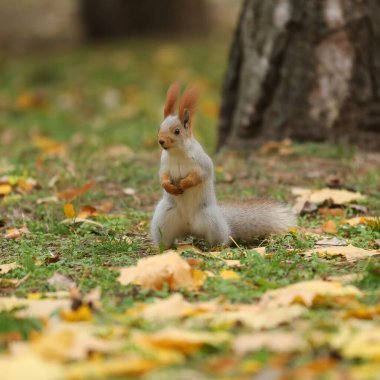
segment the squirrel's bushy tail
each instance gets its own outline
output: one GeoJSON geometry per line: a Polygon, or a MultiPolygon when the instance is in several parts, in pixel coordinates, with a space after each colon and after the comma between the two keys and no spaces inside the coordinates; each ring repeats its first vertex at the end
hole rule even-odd
{"type": "Polygon", "coordinates": [[[278,202],[265,200],[263,201],[257,201],[241,202],[237,203],[221,205],[221,210],[231,230],[231,235],[234,239],[251,240],[258,237],[287,231],[291,227],[296,225],[296,218],[289,207],[278,202]]]}

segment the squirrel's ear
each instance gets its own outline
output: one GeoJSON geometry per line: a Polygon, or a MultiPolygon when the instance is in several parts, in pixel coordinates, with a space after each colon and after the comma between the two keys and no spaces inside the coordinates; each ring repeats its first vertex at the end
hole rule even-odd
{"type": "Polygon", "coordinates": [[[173,82],[175,83],[171,84],[168,90],[164,110],[164,117],[166,117],[174,113],[175,107],[178,99],[179,91],[180,87],[178,82],[173,82]]]}
{"type": "Polygon", "coordinates": [[[194,87],[188,87],[185,91],[181,99],[179,107],[179,117],[182,123],[184,124],[189,122],[193,116],[195,111],[196,103],[199,93],[199,92],[198,88],[194,87]]]}

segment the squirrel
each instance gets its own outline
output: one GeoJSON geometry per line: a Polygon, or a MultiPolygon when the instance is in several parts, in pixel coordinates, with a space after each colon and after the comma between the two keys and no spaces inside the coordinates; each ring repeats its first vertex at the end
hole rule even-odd
{"type": "Polygon", "coordinates": [[[214,167],[213,162],[193,135],[192,130],[192,124],[198,92],[194,86],[186,89],[179,103],[178,115],[175,111],[179,93],[179,83],[174,83],[168,89],[164,112],[164,119],[160,126],[158,134],[158,142],[162,149],[159,174],[161,186],[164,190],[162,198],[156,206],[152,220],[150,232],[154,244],[167,249],[171,247],[177,238],[184,238],[188,236],[205,239],[210,246],[229,244],[230,237],[237,240],[249,241],[257,237],[285,231],[290,227],[296,225],[296,219],[289,207],[276,201],[264,200],[245,201],[233,204],[219,205],[216,198],[214,187],[214,167]]]}

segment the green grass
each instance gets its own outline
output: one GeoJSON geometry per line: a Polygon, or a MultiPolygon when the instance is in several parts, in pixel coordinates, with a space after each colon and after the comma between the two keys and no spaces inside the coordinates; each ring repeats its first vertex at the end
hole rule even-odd
{"type": "MultiPolygon", "coordinates": [[[[105,311],[121,312],[138,302],[167,297],[170,291],[146,291],[135,285],[123,286],[119,284],[117,268],[133,265],[140,259],[157,252],[151,245],[147,232],[153,208],[162,193],[157,179],[159,152],[155,139],[167,87],[177,77],[185,84],[198,81],[203,91],[195,127],[197,135],[210,154],[214,153],[217,119],[217,110],[227,52],[226,46],[205,41],[174,45],[136,41],[126,45],[98,46],[80,51],[63,53],[51,57],[37,56],[20,60],[10,59],[1,61],[0,116],[0,135],[5,144],[1,147],[0,177],[34,178],[39,184],[31,193],[24,194],[16,190],[0,199],[0,263],[18,262],[18,268],[0,277],[1,296],[27,296],[32,293],[45,293],[55,290],[47,281],[57,271],[75,282],[83,294],[99,286],[102,290],[102,301],[105,311]],[[102,227],[90,224],[64,225],[63,201],[42,204],[37,201],[71,187],[80,186],[91,180],[97,181],[93,189],[72,202],[78,212],[85,205],[96,205],[106,201],[114,204],[111,211],[94,218],[102,227]],[[63,156],[46,156],[33,144],[32,139],[38,133],[64,144],[66,152],[63,156]],[[32,232],[17,239],[4,238],[7,229],[25,226],[32,232]],[[20,106],[20,96],[41,96],[41,105],[20,106]],[[123,194],[124,188],[133,188],[137,193],[133,196],[123,194]],[[49,188],[49,183],[55,175],[59,179],[49,188]],[[21,281],[16,287],[11,280],[21,281]]],[[[221,296],[234,303],[256,301],[266,291],[301,281],[355,273],[362,275],[354,284],[366,292],[362,302],[367,305],[377,304],[380,294],[378,257],[365,262],[348,263],[341,258],[303,257],[302,252],[314,247],[316,238],[300,232],[294,232],[245,245],[224,249],[222,257],[241,260],[242,267],[234,270],[241,276],[239,280],[225,280],[217,276],[208,279],[198,292],[181,291],[190,301],[207,300],[221,296]],[[251,249],[258,245],[267,247],[267,257],[262,257],[251,249]]],[[[367,206],[371,215],[378,215],[380,177],[376,160],[365,165],[356,159],[362,154],[350,148],[325,144],[295,145],[294,154],[286,157],[247,155],[237,173],[223,157],[215,157],[215,161],[224,166],[216,175],[218,197],[223,200],[245,199],[258,196],[293,202],[291,186],[322,187],[329,175],[341,176],[346,187],[362,191],[369,196],[361,203],[367,206]],[[226,173],[232,175],[232,184],[226,173]]],[[[355,227],[339,226],[337,237],[363,248],[378,250],[379,228],[360,225],[355,227]]],[[[39,327],[33,319],[20,321],[10,314],[0,314],[1,335],[10,325],[25,337],[39,327]]],[[[227,268],[222,260],[188,251],[185,256],[203,259],[201,269],[216,273],[227,268]]],[[[216,352],[204,350],[188,361],[189,368],[196,368],[224,355],[226,351],[222,348],[216,352]]],[[[319,212],[298,218],[300,226],[307,229],[318,228],[324,221],[319,212]]],[[[302,355],[292,363],[296,366],[323,356],[323,351],[302,355]]],[[[272,355],[265,350],[244,359],[263,363],[271,360],[272,355]]],[[[322,308],[317,308],[310,313],[314,319],[320,321],[332,315],[322,308]]],[[[356,212],[346,208],[347,217],[355,216],[356,212]]]]}

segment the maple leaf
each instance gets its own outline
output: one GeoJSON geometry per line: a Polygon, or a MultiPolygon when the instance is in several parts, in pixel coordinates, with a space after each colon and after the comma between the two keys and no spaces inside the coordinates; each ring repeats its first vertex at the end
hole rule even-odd
{"type": "Polygon", "coordinates": [[[169,286],[169,289],[174,290],[183,287],[194,287],[194,280],[192,276],[192,268],[186,261],[181,258],[177,252],[173,251],[168,251],[163,254],[141,259],[136,266],[121,269],[118,281],[125,286],[132,283],[141,285],[143,288],[159,290],[166,284],[169,286]]]}
{"type": "Polygon", "coordinates": [[[327,256],[341,256],[349,260],[357,260],[367,258],[375,255],[379,255],[379,252],[375,251],[368,250],[350,245],[345,246],[330,246],[318,247],[308,251],[301,253],[302,254],[308,256],[315,254],[327,256]]]}
{"type": "Polygon", "coordinates": [[[248,353],[261,350],[262,349],[266,349],[273,352],[285,353],[298,352],[305,350],[307,347],[305,340],[298,334],[294,332],[279,332],[275,331],[273,332],[259,332],[241,335],[236,338],[233,343],[233,351],[239,356],[243,356],[248,353]]]}
{"type": "Polygon", "coordinates": [[[88,192],[95,185],[95,181],[90,181],[81,187],[77,188],[71,188],[57,193],[58,198],[68,201],[71,201],[76,198],[88,192]]]}
{"type": "Polygon", "coordinates": [[[277,289],[268,291],[263,295],[259,304],[265,307],[269,307],[286,306],[295,303],[300,303],[310,307],[317,299],[322,300],[325,298],[352,297],[357,297],[362,294],[360,290],[353,286],[348,285],[344,286],[337,282],[329,282],[321,280],[312,280],[310,281],[301,282],[277,289]]]}

